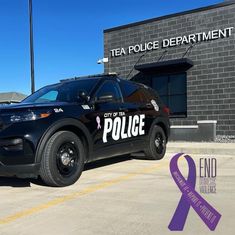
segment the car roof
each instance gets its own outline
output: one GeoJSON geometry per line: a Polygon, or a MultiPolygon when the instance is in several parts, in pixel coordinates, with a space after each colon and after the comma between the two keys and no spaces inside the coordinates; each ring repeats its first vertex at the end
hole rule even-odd
{"type": "Polygon", "coordinates": [[[118,78],[117,74],[115,73],[111,73],[105,74],[106,73],[102,74],[98,74],[83,76],[71,78],[65,79],[60,80],[60,82],[69,82],[85,80],[98,79],[112,79],[116,78],[114,79],[118,78]]]}
{"type": "Polygon", "coordinates": [[[115,73],[107,73],[109,74],[104,73],[102,74],[97,74],[84,76],[69,78],[65,79],[61,79],[60,82],[52,84],[45,86],[46,87],[54,86],[59,85],[75,82],[89,80],[118,80],[122,82],[129,82],[137,84],[135,85],[143,86],[143,84],[128,80],[121,78],[115,73]]]}

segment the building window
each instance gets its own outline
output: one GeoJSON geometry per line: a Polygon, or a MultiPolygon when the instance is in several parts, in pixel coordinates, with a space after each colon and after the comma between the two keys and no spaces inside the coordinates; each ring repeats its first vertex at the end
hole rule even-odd
{"type": "Polygon", "coordinates": [[[152,86],[158,93],[162,100],[164,104],[170,108],[170,116],[173,117],[186,117],[187,115],[187,93],[186,76],[187,78],[186,72],[182,73],[174,74],[160,75],[156,75],[152,77],[152,86]]]}

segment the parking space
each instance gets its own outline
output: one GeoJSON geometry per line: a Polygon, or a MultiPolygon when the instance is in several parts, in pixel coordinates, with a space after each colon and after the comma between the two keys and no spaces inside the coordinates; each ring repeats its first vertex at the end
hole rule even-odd
{"type": "MultiPolygon", "coordinates": [[[[120,157],[101,161],[87,165],[85,170],[77,183],[69,187],[61,188],[54,188],[41,185],[40,181],[32,181],[16,179],[0,178],[0,234],[85,234],[169,234],[168,225],[178,204],[181,194],[170,174],[169,163],[173,154],[168,153],[162,161],[149,161],[124,157],[120,157]]],[[[233,224],[235,205],[233,201],[235,194],[235,174],[234,170],[235,162],[235,156],[217,156],[218,168],[216,183],[217,193],[201,195],[222,214],[222,218],[214,234],[233,234],[233,224]]],[[[191,207],[186,223],[183,234],[208,233],[208,229],[191,207]]],[[[183,159],[180,163],[180,169],[185,176],[187,173],[187,164],[183,159]]],[[[199,158],[203,155],[192,155],[198,168],[199,158]]],[[[196,188],[198,192],[198,183],[196,188]]]]}

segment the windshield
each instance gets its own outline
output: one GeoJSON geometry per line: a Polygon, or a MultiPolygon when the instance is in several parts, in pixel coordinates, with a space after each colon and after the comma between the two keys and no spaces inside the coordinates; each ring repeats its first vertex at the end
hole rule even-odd
{"type": "Polygon", "coordinates": [[[89,95],[92,89],[96,83],[98,79],[86,79],[88,80],[84,80],[69,82],[61,83],[54,85],[47,86],[37,91],[22,101],[22,103],[38,103],[57,102],[76,102],[81,101],[79,97],[79,92],[84,91],[89,95]]]}

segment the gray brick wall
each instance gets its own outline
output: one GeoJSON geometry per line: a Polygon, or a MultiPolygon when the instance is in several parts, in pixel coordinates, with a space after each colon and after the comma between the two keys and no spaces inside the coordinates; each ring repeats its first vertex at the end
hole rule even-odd
{"type": "MultiPolygon", "coordinates": [[[[219,39],[207,42],[202,42],[195,45],[190,55],[185,57],[190,59],[194,62],[194,66],[187,71],[187,118],[177,118],[171,119],[172,124],[177,125],[196,124],[196,120],[218,120],[217,131],[218,134],[235,135],[235,29],[233,29],[232,35],[228,38],[219,39]]],[[[218,29],[223,29],[227,27],[235,27],[235,4],[203,11],[180,15],[173,17],[158,20],[129,27],[104,32],[104,56],[109,58],[109,63],[105,65],[105,72],[118,72],[121,77],[125,78],[142,53],[140,53],[111,58],[110,50],[116,48],[128,48],[128,46],[155,40],[161,41],[165,38],[169,38],[218,29]]],[[[183,54],[190,45],[183,45],[171,48],[167,48],[168,52],[164,58],[166,60],[181,58],[183,54]]],[[[141,60],[138,64],[156,62],[165,49],[160,49],[148,52],[141,60]]],[[[134,76],[139,72],[134,70],[129,78],[134,76]]]]}

